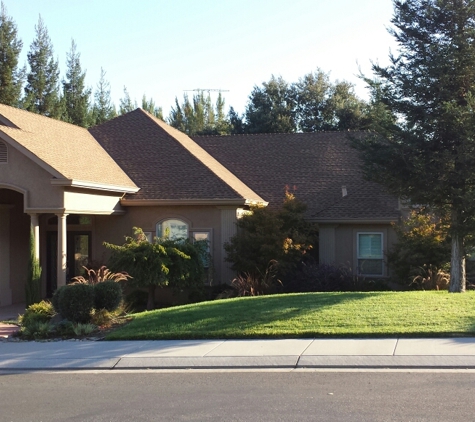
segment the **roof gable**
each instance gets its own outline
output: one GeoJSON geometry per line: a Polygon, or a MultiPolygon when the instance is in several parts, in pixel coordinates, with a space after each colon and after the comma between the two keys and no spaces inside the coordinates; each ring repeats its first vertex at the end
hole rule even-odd
{"type": "Polygon", "coordinates": [[[23,110],[0,104],[0,137],[31,159],[47,171],[55,178],[54,183],[60,185],[69,185],[127,192],[139,190],[132,181],[118,166],[86,129],[70,124],[23,110]]]}
{"type": "Polygon", "coordinates": [[[140,108],[90,129],[90,132],[141,189],[137,194],[127,196],[128,200],[144,201],[163,200],[236,200],[244,202],[265,202],[262,198],[254,192],[220,163],[185,134],[175,129],[140,108]]]}

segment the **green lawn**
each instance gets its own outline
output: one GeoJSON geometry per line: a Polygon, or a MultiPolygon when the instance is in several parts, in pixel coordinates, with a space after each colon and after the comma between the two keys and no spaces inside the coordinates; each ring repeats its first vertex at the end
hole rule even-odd
{"type": "Polygon", "coordinates": [[[416,292],[377,292],[321,293],[278,295],[220,300],[189,305],[135,314],[131,322],[108,335],[107,340],[158,339],[255,338],[282,338],[340,336],[451,336],[475,335],[475,292],[468,292],[464,294],[450,294],[446,292],[418,291],[416,292]]]}

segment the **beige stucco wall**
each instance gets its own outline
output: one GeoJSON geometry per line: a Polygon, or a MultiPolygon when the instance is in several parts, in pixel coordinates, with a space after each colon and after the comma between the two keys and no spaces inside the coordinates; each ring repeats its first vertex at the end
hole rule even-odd
{"type": "MultiPolygon", "coordinates": [[[[340,265],[349,265],[355,272],[357,267],[357,233],[372,232],[379,232],[383,233],[383,252],[385,255],[388,250],[396,241],[396,235],[390,224],[342,224],[320,224],[320,260],[331,264],[340,265]],[[328,250],[328,248],[334,248],[334,250],[328,250]],[[329,258],[333,256],[333,261],[329,258]]],[[[389,274],[385,263],[384,268],[385,277],[389,274]]]]}
{"type": "Polygon", "coordinates": [[[0,163],[0,188],[3,187],[13,186],[27,192],[27,208],[63,208],[63,187],[52,186],[50,182],[52,178],[50,174],[30,159],[8,144],[8,163],[0,163]]]}

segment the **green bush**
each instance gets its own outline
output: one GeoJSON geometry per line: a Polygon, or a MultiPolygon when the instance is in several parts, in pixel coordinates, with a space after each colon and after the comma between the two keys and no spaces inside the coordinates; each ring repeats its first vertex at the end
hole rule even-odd
{"type": "Polygon", "coordinates": [[[61,289],[58,300],[60,313],[63,317],[73,322],[88,323],[91,318],[91,313],[94,307],[94,286],[86,284],[70,284],[61,289]]]}
{"type": "Polygon", "coordinates": [[[96,310],[104,309],[111,312],[118,308],[122,300],[122,289],[120,284],[114,281],[104,281],[94,285],[94,306],[96,310]]]}
{"type": "Polygon", "coordinates": [[[42,300],[41,302],[30,305],[20,319],[21,326],[30,326],[35,323],[42,323],[49,322],[51,318],[56,314],[55,310],[50,302],[42,300]]]}
{"type": "Polygon", "coordinates": [[[59,302],[59,297],[61,293],[62,290],[68,286],[62,286],[58,288],[57,288],[53,294],[52,299],[51,297],[51,302],[53,306],[56,313],[60,313],[59,302]]]}

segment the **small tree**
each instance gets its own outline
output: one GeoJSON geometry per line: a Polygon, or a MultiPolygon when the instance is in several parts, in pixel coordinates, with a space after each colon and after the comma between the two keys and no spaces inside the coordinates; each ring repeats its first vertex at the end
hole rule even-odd
{"type": "Polygon", "coordinates": [[[30,231],[30,252],[28,268],[28,276],[27,281],[25,287],[25,297],[26,307],[33,304],[41,301],[41,276],[42,270],[39,261],[35,255],[35,249],[34,234],[32,228],[30,231]]]}
{"type": "Polygon", "coordinates": [[[156,238],[153,242],[149,242],[140,228],[134,228],[135,237],[126,237],[126,242],[122,245],[116,245],[108,243],[103,244],[113,252],[110,259],[110,266],[113,271],[126,271],[134,278],[130,281],[137,286],[147,288],[148,292],[147,310],[153,309],[156,287],[164,287],[169,285],[174,288],[182,288],[198,281],[202,282],[203,270],[199,254],[190,242],[177,240],[156,238]]]}
{"type": "Polygon", "coordinates": [[[286,192],[284,202],[279,210],[275,210],[265,207],[254,207],[251,213],[242,217],[237,223],[238,231],[224,247],[227,254],[226,261],[232,263],[232,269],[240,273],[245,273],[255,276],[260,276],[265,274],[270,262],[277,261],[279,276],[283,275],[291,269],[312,249],[317,237],[317,229],[315,225],[306,221],[304,215],[307,206],[301,202],[290,192],[286,192]]]}
{"type": "Polygon", "coordinates": [[[424,268],[429,268],[437,270],[446,269],[450,261],[450,240],[448,236],[448,223],[444,220],[436,217],[424,209],[411,211],[410,216],[401,223],[394,226],[398,239],[398,241],[389,252],[387,256],[389,266],[397,278],[399,282],[405,283],[412,282],[412,279],[424,268]]]}

